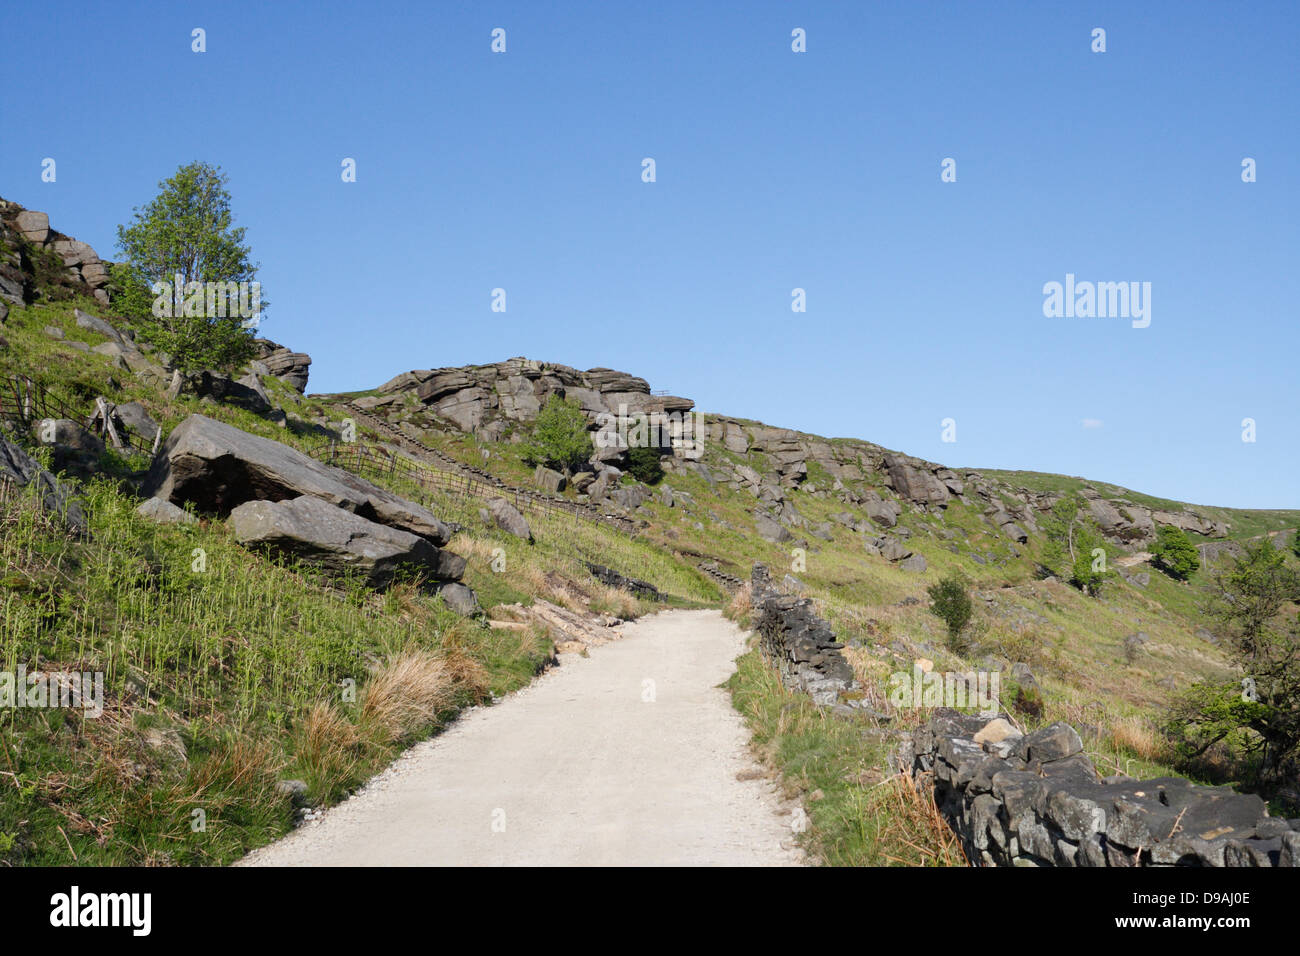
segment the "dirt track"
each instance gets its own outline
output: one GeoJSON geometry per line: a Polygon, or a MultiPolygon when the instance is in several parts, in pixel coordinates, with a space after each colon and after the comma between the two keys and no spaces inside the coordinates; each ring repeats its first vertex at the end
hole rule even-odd
{"type": "Polygon", "coordinates": [[[746,750],[748,733],[720,684],[727,678],[743,645],[743,633],[715,611],[672,611],[624,627],[624,639],[592,650],[589,658],[565,654],[559,667],[495,706],[472,710],[441,736],[415,747],[354,797],[275,844],[251,854],[242,865],[795,865],[803,856],[792,847],[791,812],[766,779],[740,780],[737,775],[756,768],[746,750]]]}

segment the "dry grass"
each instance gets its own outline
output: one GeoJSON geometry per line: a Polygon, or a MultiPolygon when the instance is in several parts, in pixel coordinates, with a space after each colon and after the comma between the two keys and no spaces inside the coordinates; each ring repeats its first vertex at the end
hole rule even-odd
{"type": "Polygon", "coordinates": [[[311,783],[316,784],[318,790],[330,791],[332,782],[351,778],[361,758],[360,741],[356,727],[331,703],[321,702],[314,705],[300,725],[297,757],[311,783]]]}
{"type": "MultiPolygon", "coordinates": [[[[419,731],[435,720],[439,712],[453,703],[456,687],[455,676],[445,657],[421,650],[408,650],[398,655],[376,671],[364,688],[358,724],[389,742],[396,742],[419,731]]],[[[463,673],[472,662],[462,657],[455,666],[463,673]]]]}
{"type": "Polygon", "coordinates": [[[752,594],[750,586],[746,585],[737,590],[724,611],[724,615],[729,619],[745,627],[751,626],[752,611],[753,609],[752,594]]]}
{"type": "Polygon", "coordinates": [[[1163,738],[1148,719],[1136,715],[1130,715],[1111,722],[1109,728],[1110,741],[1117,751],[1124,751],[1146,760],[1159,760],[1166,756],[1166,745],[1163,738]]]}
{"type": "Polygon", "coordinates": [[[956,835],[939,812],[928,776],[918,781],[908,774],[896,774],[877,786],[873,794],[878,808],[887,815],[892,838],[890,849],[885,852],[885,859],[892,863],[909,866],[961,866],[969,864],[956,835]]]}

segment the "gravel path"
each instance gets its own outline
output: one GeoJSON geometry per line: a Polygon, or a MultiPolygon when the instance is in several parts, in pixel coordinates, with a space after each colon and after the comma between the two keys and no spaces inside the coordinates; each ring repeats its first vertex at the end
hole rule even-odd
{"type": "Polygon", "coordinates": [[[254,852],[241,865],[796,865],[804,859],[792,843],[791,806],[781,802],[772,783],[760,777],[747,749],[748,732],[720,684],[731,674],[745,634],[715,611],[670,611],[623,626],[623,639],[591,650],[589,658],[564,654],[560,666],[494,706],[472,709],[443,734],[413,748],[361,792],[275,844],[254,852]]]}

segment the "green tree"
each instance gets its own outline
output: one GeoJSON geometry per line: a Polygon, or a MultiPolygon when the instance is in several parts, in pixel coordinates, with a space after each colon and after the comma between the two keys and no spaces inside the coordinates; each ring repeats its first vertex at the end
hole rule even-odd
{"type": "Polygon", "coordinates": [[[628,470],[637,480],[649,485],[657,484],[664,477],[664,471],[660,462],[660,453],[658,448],[642,446],[630,449],[628,454],[629,462],[628,470]]]}
{"type": "Polygon", "coordinates": [[[950,647],[958,643],[961,634],[973,615],[973,603],[968,593],[965,580],[958,574],[954,573],[927,588],[927,592],[932,600],[931,612],[945,621],[948,631],[950,647]]]}
{"type": "Polygon", "coordinates": [[[1300,599],[1300,576],[1288,565],[1286,557],[1266,539],[1248,545],[1244,552],[1214,574],[1207,609],[1226,638],[1231,659],[1243,674],[1239,681],[1197,683],[1175,703],[1168,725],[1183,758],[1195,758],[1220,741],[1259,758],[1259,775],[1266,783],[1276,780],[1300,750],[1300,638],[1294,618],[1287,625],[1284,612],[1289,602],[1300,599]]]}
{"type": "Polygon", "coordinates": [[[1099,595],[1105,582],[1112,576],[1105,543],[1095,524],[1085,513],[1082,498],[1077,492],[1071,492],[1057,501],[1049,513],[1040,520],[1039,524],[1046,537],[1041,554],[1041,564],[1051,572],[1092,596],[1099,595]]]}
{"type": "Polygon", "coordinates": [[[1292,549],[1294,554],[1298,557],[1300,557],[1300,528],[1297,528],[1294,533],[1292,540],[1292,549]]]}
{"type": "Polygon", "coordinates": [[[143,208],[136,207],[131,224],[118,226],[117,241],[125,260],[114,269],[112,287],[114,307],[139,327],[141,338],[168,353],[174,366],[188,371],[203,368],[228,369],[240,365],[255,353],[253,316],[240,313],[257,307],[257,321],[267,302],[254,300],[260,291],[242,227],[234,227],[226,176],[217,167],[195,161],[179,168],[173,176],[159,183],[160,193],[143,208]]]}
{"type": "Polygon", "coordinates": [[[524,460],[530,464],[541,464],[551,468],[571,472],[588,460],[592,452],[592,444],[588,429],[588,421],[578,401],[562,399],[553,392],[537,416],[531,437],[523,446],[524,460]]]}
{"type": "Polygon", "coordinates": [[[1187,580],[1200,566],[1198,551],[1183,529],[1173,526],[1160,526],[1157,531],[1157,539],[1152,548],[1153,564],[1173,577],[1180,580],[1187,580]]]}

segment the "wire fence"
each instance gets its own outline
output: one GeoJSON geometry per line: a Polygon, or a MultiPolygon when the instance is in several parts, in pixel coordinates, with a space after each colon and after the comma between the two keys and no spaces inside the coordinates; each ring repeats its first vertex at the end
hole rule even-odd
{"type": "MultiPolygon", "coordinates": [[[[97,402],[88,412],[85,406],[52,391],[46,386],[26,376],[11,376],[0,379],[0,418],[15,435],[29,434],[39,422],[63,419],[71,420],[107,438],[108,426],[97,402]]],[[[152,456],[159,435],[145,437],[125,428],[113,429],[123,450],[130,450],[152,456]]],[[[112,405],[105,402],[105,406],[111,415],[112,405]]]]}
{"type": "Polygon", "coordinates": [[[400,481],[432,493],[450,494],[458,497],[480,499],[504,498],[522,513],[542,514],[554,518],[601,523],[630,535],[639,530],[635,522],[617,515],[606,515],[584,504],[507,485],[494,476],[485,476],[469,470],[458,471],[442,468],[398,453],[380,444],[362,441],[346,442],[330,441],[307,451],[313,458],[360,475],[391,481],[400,481]]]}

